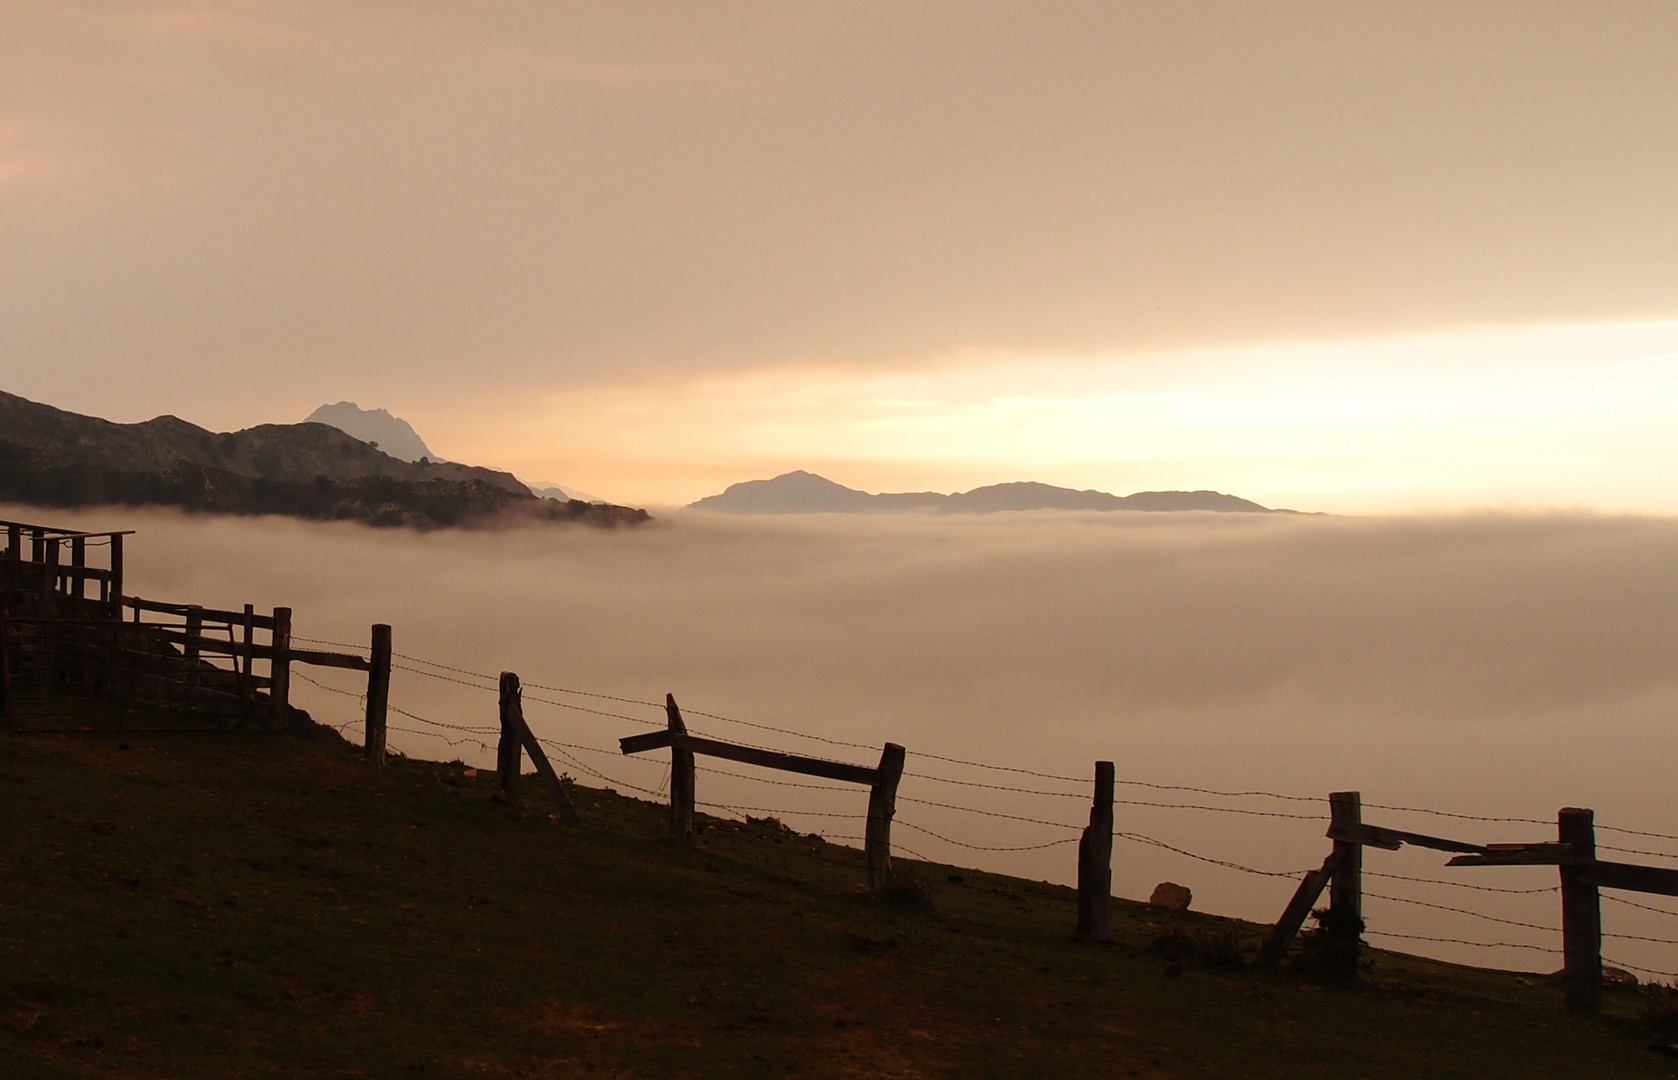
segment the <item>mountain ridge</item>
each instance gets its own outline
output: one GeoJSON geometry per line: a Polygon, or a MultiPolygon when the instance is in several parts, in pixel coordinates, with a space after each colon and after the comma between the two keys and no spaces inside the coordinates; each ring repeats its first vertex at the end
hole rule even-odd
{"type": "Polygon", "coordinates": [[[376,525],[451,526],[509,518],[616,525],[648,520],[645,510],[539,499],[509,472],[453,463],[401,461],[327,423],[264,424],[235,432],[215,433],[169,414],[131,425],[80,415],[0,391],[0,499],[42,506],[167,505],[202,511],[239,514],[273,513],[314,520],[356,520],[376,525]]]}
{"type": "Polygon", "coordinates": [[[1001,483],[950,494],[934,492],[871,493],[847,487],[805,470],[797,470],[766,480],[744,481],[689,505],[689,509],[738,514],[875,513],[929,512],[978,514],[1047,509],[1149,512],[1294,513],[1290,510],[1273,509],[1239,497],[1214,491],[1146,491],[1120,496],[1091,489],[1077,490],[1030,481],[1001,483]]]}
{"type": "Polygon", "coordinates": [[[439,461],[409,422],[393,415],[383,408],[361,409],[355,402],[341,401],[335,404],[320,406],[304,419],[303,423],[321,423],[338,429],[394,458],[411,463],[423,461],[439,461]]]}

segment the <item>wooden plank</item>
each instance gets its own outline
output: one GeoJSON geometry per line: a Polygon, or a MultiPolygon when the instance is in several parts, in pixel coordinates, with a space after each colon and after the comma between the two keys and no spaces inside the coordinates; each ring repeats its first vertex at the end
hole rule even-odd
{"type": "MultiPolygon", "coordinates": [[[[1564,965],[1563,970],[1564,1004],[1569,1012],[1596,1013],[1601,1008],[1602,978],[1600,894],[1596,886],[1580,879],[1578,866],[1562,865],[1560,871],[1564,965]]],[[[1558,813],[1558,840],[1569,845],[1579,863],[1595,861],[1594,813],[1591,809],[1565,808],[1558,813]]]]}
{"type": "Polygon", "coordinates": [[[622,754],[628,755],[671,746],[671,736],[669,730],[660,730],[639,735],[620,738],[620,747],[622,754]]]}
{"type": "Polygon", "coordinates": [[[292,662],[322,667],[328,667],[361,671],[371,671],[371,662],[366,658],[355,655],[316,651],[291,649],[289,655],[292,662]]]}
{"type": "Polygon", "coordinates": [[[1324,861],[1320,868],[1306,873],[1291,900],[1261,947],[1257,960],[1260,966],[1274,967],[1278,965],[1331,878],[1336,866],[1336,857],[1332,852],[1324,861]]]}
{"type": "Polygon", "coordinates": [[[1478,854],[1486,853],[1485,846],[1387,828],[1360,822],[1352,823],[1332,822],[1326,834],[1330,839],[1389,850],[1398,850],[1405,844],[1442,851],[1478,854]]]}
{"type": "MultiPolygon", "coordinates": [[[[693,753],[722,758],[773,769],[868,785],[874,782],[876,771],[867,767],[739,746],[687,734],[686,743],[693,753]]],[[[671,746],[671,737],[668,731],[659,731],[620,739],[620,748],[625,755],[671,746]]]]}
{"type": "Polygon", "coordinates": [[[1454,867],[1537,865],[1567,865],[1575,862],[1575,855],[1570,845],[1559,843],[1531,843],[1527,844],[1487,844],[1485,854],[1457,856],[1449,860],[1446,865],[1454,867]]]}
{"type": "Polygon", "coordinates": [[[905,760],[905,748],[889,741],[884,747],[878,768],[873,771],[875,780],[871,787],[865,829],[865,859],[869,892],[879,893],[891,883],[893,878],[890,860],[890,830],[895,811],[895,799],[905,760]]]}
{"type": "Polygon", "coordinates": [[[1596,860],[1589,862],[1575,863],[1572,868],[1575,872],[1575,880],[1584,885],[1678,897],[1678,870],[1606,861],[1596,860]]]}
{"type": "MultiPolygon", "coordinates": [[[[136,610],[183,616],[195,605],[148,600],[137,597],[125,597],[122,605],[136,610]]],[[[200,607],[201,616],[208,621],[244,625],[246,613],[228,610],[200,607]]],[[[252,614],[252,625],[259,629],[273,630],[274,621],[273,617],[252,614]]]]}

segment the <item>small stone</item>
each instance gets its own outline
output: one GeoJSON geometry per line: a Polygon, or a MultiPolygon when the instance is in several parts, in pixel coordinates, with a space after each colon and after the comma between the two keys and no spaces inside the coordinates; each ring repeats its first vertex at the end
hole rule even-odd
{"type": "Polygon", "coordinates": [[[1634,989],[1639,985],[1639,981],[1635,975],[1623,969],[1611,966],[1603,966],[1602,971],[1602,981],[1604,986],[1612,988],[1621,988],[1634,989]]]}
{"type": "Polygon", "coordinates": [[[1188,910],[1192,901],[1192,894],[1190,888],[1171,882],[1164,882],[1157,885],[1150,898],[1150,905],[1164,910],[1180,912],[1188,910]]]}

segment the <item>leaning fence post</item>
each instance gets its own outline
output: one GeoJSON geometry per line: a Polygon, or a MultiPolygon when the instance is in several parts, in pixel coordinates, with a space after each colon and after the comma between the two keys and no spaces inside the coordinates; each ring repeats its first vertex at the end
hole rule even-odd
{"type": "Polygon", "coordinates": [[[283,729],[289,725],[289,695],[291,624],[292,610],[288,607],[275,607],[273,611],[273,628],[271,634],[270,687],[271,723],[275,729],[283,729]]]}
{"type": "Polygon", "coordinates": [[[392,653],[391,627],[386,624],[374,624],[371,630],[371,644],[364,729],[364,752],[367,759],[377,765],[385,762],[387,713],[392,653]]]}
{"type": "Polygon", "coordinates": [[[1090,812],[1090,823],[1082,833],[1079,844],[1078,883],[1078,934],[1095,941],[1110,941],[1111,855],[1113,834],[1115,769],[1112,761],[1098,761],[1096,765],[1093,802],[1090,812]]]}
{"type": "Polygon", "coordinates": [[[874,782],[871,786],[865,830],[865,850],[867,886],[870,892],[880,892],[892,881],[890,832],[895,810],[895,797],[904,767],[905,748],[889,741],[884,747],[874,782]]]}
{"type": "Polygon", "coordinates": [[[672,694],[667,693],[666,704],[668,730],[671,738],[670,805],[670,838],[678,842],[687,842],[692,837],[696,795],[696,771],[694,755],[686,742],[687,730],[678,706],[672,694]]]}
{"type": "Polygon", "coordinates": [[[1600,1010],[1602,982],[1600,899],[1598,887],[1580,880],[1582,869],[1595,861],[1594,813],[1591,809],[1565,808],[1558,813],[1558,840],[1571,846],[1573,863],[1560,866],[1564,957],[1563,978],[1565,1007],[1572,1012],[1594,1012],[1600,1010]]]}
{"type": "MultiPolygon", "coordinates": [[[[1362,846],[1357,842],[1334,840],[1332,852],[1334,863],[1331,873],[1328,935],[1343,958],[1348,974],[1355,974],[1364,924],[1361,911],[1362,892],[1361,888],[1362,846]]],[[[1337,792],[1330,795],[1331,820],[1349,835],[1356,835],[1361,824],[1361,794],[1357,792],[1337,792]]]]}
{"type": "Polygon", "coordinates": [[[497,752],[499,795],[507,802],[517,805],[520,774],[522,763],[522,744],[517,716],[522,709],[522,690],[518,676],[511,672],[502,672],[500,676],[499,698],[500,737],[497,752]]]}

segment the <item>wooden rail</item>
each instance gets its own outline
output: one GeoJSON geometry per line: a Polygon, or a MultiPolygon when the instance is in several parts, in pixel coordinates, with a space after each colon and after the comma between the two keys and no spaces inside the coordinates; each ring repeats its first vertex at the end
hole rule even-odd
{"type": "Polygon", "coordinates": [[[902,774],[906,752],[901,745],[886,742],[879,765],[874,768],[739,745],[689,734],[673,695],[666,695],[667,729],[619,739],[621,752],[626,755],[668,747],[672,750],[670,821],[670,838],[682,843],[691,840],[695,802],[693,755],[711,756],[772,769],[866,785],[870,790],[865,833],[865,856],[869,891],[879,893],[888,887],[893,879],[890,857],[890,831],[895,812],[896,793],[902,774]]]}

